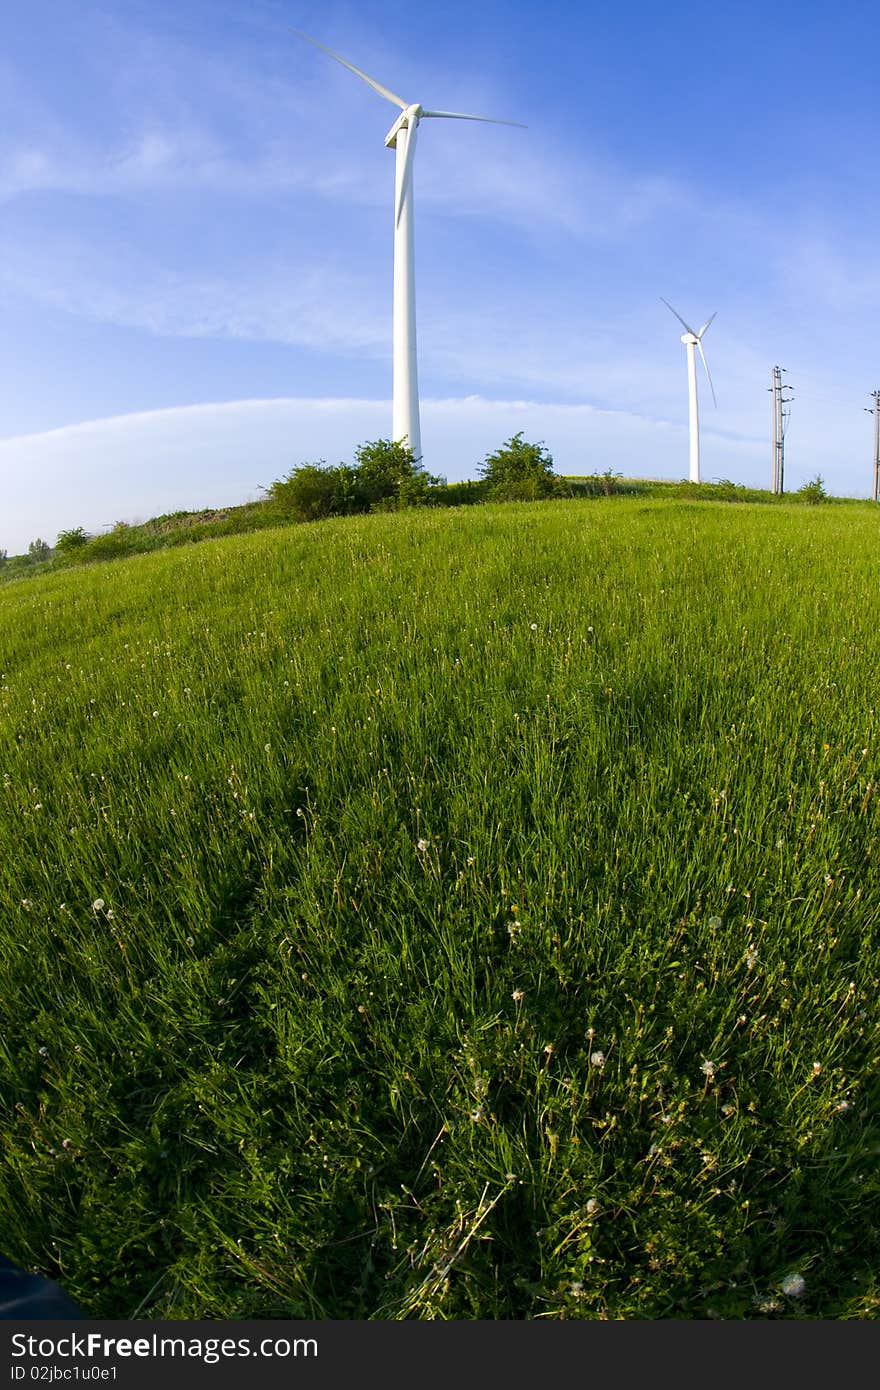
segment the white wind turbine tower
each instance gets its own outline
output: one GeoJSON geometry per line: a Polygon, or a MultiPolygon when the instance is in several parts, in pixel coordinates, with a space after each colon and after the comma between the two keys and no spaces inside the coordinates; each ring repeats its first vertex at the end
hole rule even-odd
{"type": "Polygon", "coordinates": [[[697,333],[688,325],[669,302],[660,296],[662,300],[687,331],[680,337],[687,350],[689,401],[690,464],[689,479],[693,482],[700,482],[699,425],[695,349],[699,349],[712,394],[713,402],[717,406],[714,388],[702,344],[702,338],[716,315],[716,310],[697,333]]]}
{"type": "Polygon", "coordinates": [[[394,215],[393,324],[393,377],[392,440],[405,442],[418,460],[421,456],[415,312],[413,192],[413,166],[418,124],[423,117],[473,120],[524,127],[521,123],[456,112],[427,110],[418,103],[409,103],[337,53],[301,31],[293,29],[295,34],[320,49],[358,76],[380,95],[401,110],[385,139],[385,145],[396,150],[396,169],[394,215]]]}

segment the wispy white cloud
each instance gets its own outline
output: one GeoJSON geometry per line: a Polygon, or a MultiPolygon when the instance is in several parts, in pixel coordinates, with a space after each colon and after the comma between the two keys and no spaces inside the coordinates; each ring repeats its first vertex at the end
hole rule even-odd
{"type": "MultiPolygon", "coordinates": [[[[20,554],[37,535],[52,541],[59,530],[78,524],[97,532],[120,519],[135,521],[173,510],[232,505],[260,495],[260,489],[302,461],[350,459],[362,441],[389,436],[391,407],[387,401],[325,398],[285,398],[210,403],[84,422],[44,433],[0,440],[0,483],[4,500],[0,546],[20,554]]],[[[423,401],[423,438],[426,466],[452,480],[475,476],[479,461],[517,431],[548,444],[559,473],[618,471],[629,476],[683,477],[687,470],[687,426],[623,411],[597,410],[592,406],[472,397],[423,401]]],[[[725,437],[707,429],[703,437],[704,476],[763,485],[767,450],[756,441],[725,437]]],[[[793,466],[792,485],[811,470],[793,466]]],[[[866,492],[854,478],[853,493],[866,492]]]]}

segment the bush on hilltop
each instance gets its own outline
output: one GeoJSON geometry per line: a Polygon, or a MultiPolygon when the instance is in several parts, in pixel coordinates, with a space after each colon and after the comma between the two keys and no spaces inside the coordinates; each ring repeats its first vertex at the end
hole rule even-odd
{"type": "Polygon", "coordinates": [[[479,470],[487,486],[487,496],[493,500],[504,501],[532,501],[555,496],[568,495],[568,490],[563,479],[554,474],[552,457],[544,444],[526,442],[521,431],[510,438],[495,453],[487,455],[479,470]]]}

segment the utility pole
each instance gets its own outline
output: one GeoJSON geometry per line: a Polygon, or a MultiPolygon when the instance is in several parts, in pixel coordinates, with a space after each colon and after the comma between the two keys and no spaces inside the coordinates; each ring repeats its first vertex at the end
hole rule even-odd
{"type": "Polygon", "coordinates": [[[780,414],[778,402],[781,394],[781,374],[779,366],[774,366],[771,373],[772,435],[771,480],[771,490],[774,495],[780,492],[779,480],[780,476],[780,414]]]}
{"type": "Polygon", "coordinates": [[[872,409],[866,408],[867,413],[873,414],[874,420],[874,443],[872,500],[877,503],[880,498],[880,390],[876,390],[871,394],[874,404],[872,409]]]}
{"type": "Polygon", "coordinates": [[[792,397],[783,395],[784,386],[782,380],[783,369],[775,365],[772,370],[770,391],[772,395],[772,461],[771,482],[772,492],[777,495],[782,495],[784,491],[784,445],[786,424],[790,413],[783,408],[790,403],[792,397]]]}

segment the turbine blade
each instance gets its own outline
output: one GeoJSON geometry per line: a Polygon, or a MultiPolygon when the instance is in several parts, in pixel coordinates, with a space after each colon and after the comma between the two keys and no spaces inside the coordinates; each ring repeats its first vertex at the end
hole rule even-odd
{"type": "Polygon", "coordinates": [[[414,121],[406,127],[407,133],[407,145],[404,157],[404,166],[395,214],[395,227],[399,224],[404,203],[412,181],[412,174],[416,142],[418,121],[414,121]]]}
{"type": "Polygon", "coordinates": [[[337,61],[358,76],[379,94],[392,103],[403,109],[409,104],[396,94],[340,55],[305,33],[292,27],[290,31],[302,39],[310,43],[337,61]]]}
{"type": "Polygon", "coordinates": [[[717,312],[716,310],[705,323],[696,336],[701,339],[704,334],[716,316],[717,312]]]}
{"type": "Polygon", "coordinates": [[[713,402],[717,409],[717,399],[715,394],[714,387],[705,354],[703,349],[702,342],[698,339],[697,346],[699,350],[703,363],[709,383],[713,398],[713,402]]]}
{"type": "Polygon", "coordinates": [[[661,300],[690,334],[691,332],[696,337],[698,336],[690,326],[673,307],[663,296],[660,296],[661,300]]]}
{"type": "Polygon", "coordinates": [[[422,110],[421,116],[432,117],[471,120],[508,125],[523,128],[528,127],[520,122],[463,113],[431,110],[422,110]]]}

